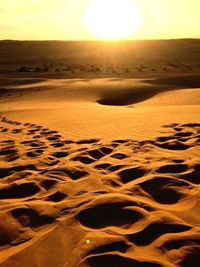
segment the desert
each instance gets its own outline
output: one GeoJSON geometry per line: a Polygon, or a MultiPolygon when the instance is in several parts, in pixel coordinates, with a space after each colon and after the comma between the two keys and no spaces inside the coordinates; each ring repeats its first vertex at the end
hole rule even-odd
{"type": "Polygon", "coordinates": [[[196,39],[172,40],[101,42],[70,42],[0,41],[0,49],[0,204],[1,210],[0,233],[0,267],[6,267],[79,267],[137,267],[196,267],[200,266],[200,159],[200,98],[199,53],[200,41],[196,39]]]}

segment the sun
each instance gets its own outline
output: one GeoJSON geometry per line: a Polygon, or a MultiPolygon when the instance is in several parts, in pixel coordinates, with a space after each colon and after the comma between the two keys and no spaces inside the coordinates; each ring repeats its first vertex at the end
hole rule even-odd
{"type": "Polygon", "coordinates": [[[88,29],[95,35],[103,39],[109,40],[113,40],[122,39],[136,32],[140,25],[141,20],[141,16],[139,7],[134,0],[92,0],[89,5],[86,11],[85,16],[85,21],[88,29]]]}

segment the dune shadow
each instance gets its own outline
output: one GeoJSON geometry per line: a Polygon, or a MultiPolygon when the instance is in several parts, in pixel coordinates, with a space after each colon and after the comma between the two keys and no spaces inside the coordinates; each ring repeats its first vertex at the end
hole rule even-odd
{"type": "Polygon", "coordinates": [[[159,88],[155,88],[146,88],[142,89],[142,88],[137,89],[133,88],[121,90],[120,92],[111,92],[104,95],[101,99],[97,100],[98,103],[102,105],[121,106],[133,104],[141,102],[154,96],[160,92],[163,91],[159,88]]]}
{"type": "Polygon", "coordinates": [[[188,88],[200,88],[200,76],[198,75],[185,75],[185,76],[167,77],[163,77],[149,80],[145,80],[145,82],[155,85],[166,84],[164,85],[180,87],[183,89],[188,88]]]}
{"type": "Polygon", "coordinates": [[[162,92],[168,91],[185,89],[192,88],[200,88],[200,76],[196,76],[192,75],[188,76],[164,77],[154,79],[144,80],[144,85],[142,88],[142,84],[137,87],[129,88],[125,88],[119,91],[106,92],[97,102],[102,105],[121,106],[135,104],[146,100],[162,92]]]}

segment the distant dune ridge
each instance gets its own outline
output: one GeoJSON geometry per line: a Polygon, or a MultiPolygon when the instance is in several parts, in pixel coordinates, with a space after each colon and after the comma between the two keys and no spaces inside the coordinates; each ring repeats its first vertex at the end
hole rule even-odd
{"type": "MultiPolygon", "coordinates": [[[[107,70],[101,73],[105,66],[101,61],[95,72],[88,72],[89,65],[72,52],[83,46],[82,54],[86,48],[80,43],[69,43],[70,48],[71,62],[82,65],[82,71],[60,71],[61,67],[60,63],[50,57],[44,48],[55,49],[57,43],[8,42],[9,49],[13,48],[13,57],[0,59],[0,213],[0,267],[103,267],[200,267],[200,159],[200,77],[198,73],[198,58],[195,53],[184,57],[184,52],[192,47],[197,49],[198,40],[175,40],[171,41],[148,41],[157,52],[157,60],[152,68],[142,66],[142,72],[134,69],[123,74],[121,66],[116,73],[107,70]],[[191,69],[181,69],[179,60],[177,69],[172,66],[167,70],[162,70],[162,58],[156,49],[155,44],[164,47],[160,51],[168,51],[168,58],[184,58],[190,65],[191,69]],[[21,63],[25,64],[27,68],[40,67],[43,63],[43,58],[47,63],[50,59],[55,61],[48,71],[18,71],[21,63]],[[30,58],[24,57],[20,64],[15,52],[25,46],[29,47],[24,52],[24,56],[33,45],[34,51],[30,58]],[[38,64],[38,56],[43,52],[42,64],[38,64]],[[161,72],[151,70],[157,67],[161,72]],[[183,52],[182,44],[187,44],[183,52]],[[176,50],[171,49],[176,45],[176,50]],[[159,60],[161,65],[156,65],[159,60]]],[[[141,62],[147,62],[153,59],[146,54],[141,62]]],[[[145,42],[139,42],[141,52],[145,42]]],[[[93,47],[99,46],[101,51],[101,44],[95,43],[93,47]]],[[[91,47],[92,43],[85,43],[86,47],[91,47]]],[[[136,47],[136,43],[130,43],[128,45],[136,47]]],[[[62,51],[58,61],[63,57],[62,51]]],[[[123,59],[117,63],[124,64],[123,59]]],[[[57,44],[65,46],[65,42],[57,44]]]]}
{"type": "Polygon", "coordinates": [[[156,77],[160,74],[172,74],[199,73],[200,69],[199,63],[200,59],[199,49],[200,43],[200,39],[182,39],[178,40],[165,40],[121,41],[105,42],[107,41],[79,41],[81,42],[73,41],[0,41],[0,74],[9,76],[14,74],[20,77],[29,77],[32,75],[49,78],[49,75],[56,77],[64,77],[83,78],[90,77],[95,78],[98,76],[107,78],[120,76],[123,77],[156,77]]]}

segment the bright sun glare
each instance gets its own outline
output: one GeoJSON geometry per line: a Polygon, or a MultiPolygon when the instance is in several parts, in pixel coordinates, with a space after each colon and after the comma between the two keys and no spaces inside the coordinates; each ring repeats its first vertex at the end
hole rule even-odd
{"type": "Polygon", "coordinates": [[[92,0],[86,12],[85,17],[86,24],[89,30],[95,35],[103,39],[112,40],[121,39],[130,35],[131,34],[135,33],[139,26],[140,25],[141,17],[139,8],[136,3],[132,0],[92,0]]]}

